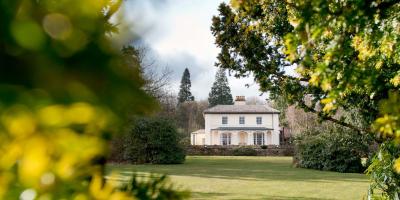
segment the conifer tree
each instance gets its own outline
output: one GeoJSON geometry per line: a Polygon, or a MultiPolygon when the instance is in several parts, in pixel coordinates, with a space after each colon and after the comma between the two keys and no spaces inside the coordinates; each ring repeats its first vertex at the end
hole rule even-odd
{"type": "Polygon", "coordinates": [[[209,100],[209,107],[212,107],[216,105],[231,105],[233,104],[233,100],[230,88],[228,82],[225,72],[225,69],[220,68],[217,72],[215,76],[215,82],[214,82],[210,92],[209,95],[208,102],[209,100]]]}
{"type": "Polygon", "coordinates": [[[190,89],[191,87],[190,74],[188,69],[186,67],[182,76],[181,82],[180,89],[178,96],[178,104],[182,103],[186,101],[194,101],[194,96],[192,96],[190,89]]]}

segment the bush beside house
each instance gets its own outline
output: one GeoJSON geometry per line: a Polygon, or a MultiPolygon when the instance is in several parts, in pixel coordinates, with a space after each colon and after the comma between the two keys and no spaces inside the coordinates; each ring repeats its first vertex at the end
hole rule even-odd
{"type": "Polygon", "coordinates": [[[362,157],[367,157],[369,146],[367,141],[364,136],[351,132],[327,132],[316,135],[300,135],[295,140],[295,164],[300,167],[322,170],[344,172],[361,173],[366,169],[361,162],[362,157]]]}
{"type": "Polygon", "coordinates": [[[274,145],[256,146],[243,146],[231,145],[227,146],[217,145],[205,146],[207,145],[191,145],[186,148],[187,155],[200,156],[255,156],[253,155],[260,156],[293,156],[294,149],[292,145],[282,145],[278,146],[274,145]]]}
{"type": "Polygon", "coordinates": [[[241,147],[234,148],[233,151],[233,155],[236,156],[257,156],[257,152],[254,148],[250,147],[241,146],[241,147]]]}
{"type": "Polygon", "coordinates": [[[175,164],[184,163],[186,154],[185,150],[181,142],[181,135],[177,130],[174,124],[170,120],[163,118],[138,118],[133,121],[132,127],[126,134],[115,140],[112,144],[113,153],[111,157],[111,161],[117,162],[140,163],[163,164],[175,164]]]}

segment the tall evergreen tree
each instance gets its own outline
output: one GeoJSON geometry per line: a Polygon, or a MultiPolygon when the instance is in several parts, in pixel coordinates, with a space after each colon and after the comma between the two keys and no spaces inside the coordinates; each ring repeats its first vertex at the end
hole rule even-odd
{"type": "Polygon", "coordinates": [[[186,68],[185,68],[181,81],[180,90],[178,96],[178,104],[182,103],[186,101],[194,101],[194,96],[192,96],[190,89],[191,87],[190,74],[188,69],[186,68]]]}
{"type": "Polygon", "coordinates": [[[231,92],[225,72],[225,69],[220,68],[217,72],[215,78],[215,82],[214,82],[210,92],[209,95],[208,102],[209,100],[209,107],[212,107],[216,105],[231,105],[233,104],[233,100],[231,92]]]}

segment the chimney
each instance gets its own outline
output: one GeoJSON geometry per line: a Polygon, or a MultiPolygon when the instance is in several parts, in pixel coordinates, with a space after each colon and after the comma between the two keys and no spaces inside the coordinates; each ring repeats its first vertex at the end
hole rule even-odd
{"type": "Polygon", "coordinates": [[[246,105],[246,103],[245,96],[236,96],[235,102],[234,105],[246,105]]]}

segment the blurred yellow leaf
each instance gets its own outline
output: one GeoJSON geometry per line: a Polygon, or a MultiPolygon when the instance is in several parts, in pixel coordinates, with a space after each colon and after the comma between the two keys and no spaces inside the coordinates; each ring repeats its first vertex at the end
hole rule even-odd
{"type": "Polygon", "coordinates": [[[397,87],[398,86],[400,85],[400,74],[397,74],[397,75],[390,80],[390,81],[393,85],[397,87]]]}
{"type": "Polygon", "coordinates": [[[400,158],[399,158],[395,160],[393,167],[396,173],[400,174],[400,158]]]}
{"type": "Polygon", "coordinates": [[[68,108],[65,114],[67,121],[69,121],[72,123],[82,124],[86,124],[90,122],[90,121],[94,119],[94,112],[95,114],[94,108],[89,105],[89,104],[81,102],[73,104],[69,109],[68,108]]]}
{"type": "Polygon", "coordinates": [[[51,147],[48,145],[52,145],[44,138],[39,136],[29,139],[24,145],[24,153],[19,162],[19,167],[18,171],[19,173],[19,177],[21,181],[25,186],[37,188],[40,183],[40,179],[44,173],[50,170],[50,159],[51,147]]]}
{"type": "Polygon", "coordinates": [[[53,106],[48,106],[46,107],[41,109],[38,114],[39,115],[40,123],[41,123],[47,126],[63,126],[68,125],[68,123],[65,118],[65,107],[60,105],[51,105],[53,106]]]}
{"type": "Polygon", "coordinates": [[[44,44],[46,39],[40,26],[35,22],[31,20],[27,20],[23,21],[15,21],[12,23],[11,30],[12,33],[14,38],[19,45],[24,48],[31,50],[38,50],[42,48],[44,44]]]}
{"type": "Polygon", "coordinates": [[[2,117],[2,121],[8,132],[14,136],[19,138],[24,137],[26,137],[34,133],[36,129],[36,122],[34,116],[28,110],[28,109],[23,106],[18,105],[13,107],[12,107],[8,110],[5,113],[2,117]]]}

